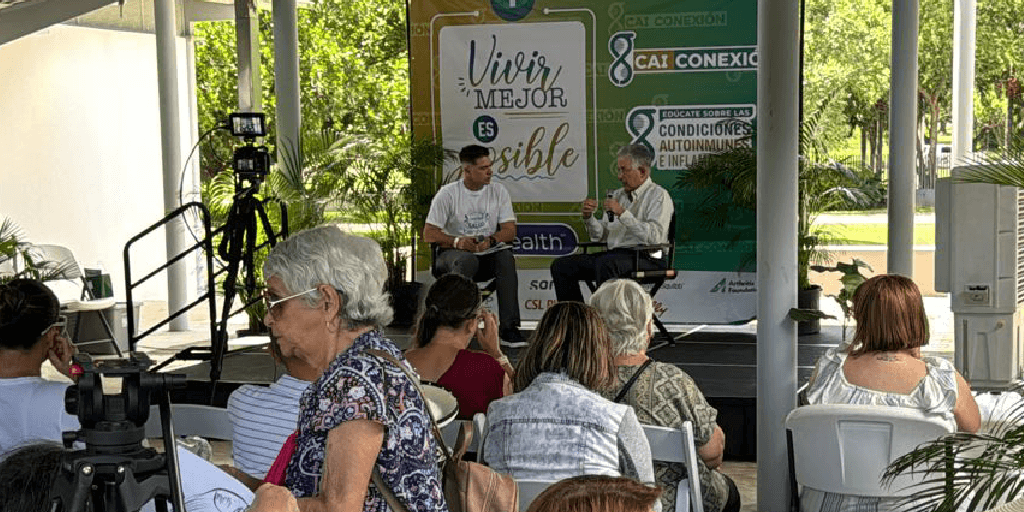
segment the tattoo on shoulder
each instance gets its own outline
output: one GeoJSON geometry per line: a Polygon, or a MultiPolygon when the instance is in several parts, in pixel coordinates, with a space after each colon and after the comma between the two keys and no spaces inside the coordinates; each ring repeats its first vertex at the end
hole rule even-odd
{"type": "Polygon", "coordinates": [[[888,362],[898,361],[902,359],[899,356],[891,354],[886,354],[885,353],[876,355],[876,360],[888,362]]]}

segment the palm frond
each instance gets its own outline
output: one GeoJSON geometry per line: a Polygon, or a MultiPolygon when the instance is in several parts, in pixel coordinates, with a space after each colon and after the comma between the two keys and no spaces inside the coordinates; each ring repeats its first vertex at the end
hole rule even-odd
{"type": "Polygon", "coordinates": [[[924,444],[893,461],[884,473],[883,480],[891,483],[897,475],[913,472],[926,475],[925,479],[914,486],[914,499],[903,504],[900,509],[915,512],[957,510],[968,512],[986,510],[1024,496],[1024,402],[1018,400],[986,433],[954,433],[924,444]]]}
{"type": "Polygon", "coordinates": [[[1018,139],[1009,142],[1006,148],[999,151],[976,153],[957,163],[967,166],[954,174],[955,181],[963,183],[983,183],[1024,187],[1024,140],[1018,139]]]}

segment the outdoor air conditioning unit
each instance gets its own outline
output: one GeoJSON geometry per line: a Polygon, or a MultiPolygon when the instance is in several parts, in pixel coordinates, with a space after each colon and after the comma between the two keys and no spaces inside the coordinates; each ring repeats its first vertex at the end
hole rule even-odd
{"type": "MultiPolygon", "coordinates": [[[[1021,331],[1024,296],[1024,195],[1016,187],[981,184],[954,183],[952,178],[942,178],[936,186],[936,216],[935,289],[950,293],[951,309],[954,315],[954,364],[975,390],[1002,390],[1024,375],[1024,343],[1021,331]]],[[[964,170],[979,166],[960,166],[953,170],[954,177],[964,170]]]]}

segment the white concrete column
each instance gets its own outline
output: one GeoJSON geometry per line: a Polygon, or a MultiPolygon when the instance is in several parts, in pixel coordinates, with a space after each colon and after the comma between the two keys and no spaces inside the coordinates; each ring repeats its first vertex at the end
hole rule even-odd
{"type": "Polygon", "coordinates": [[[257,112],[262,111],[261,78],[259,44],[259,36],[258,15],[254,8],[250,8],[250,0],[234,0],[235,9],[236,47],[238,59],[238,76],[239,110],[243,112],[257,112]]]}
{"type": "Polygon", "coordinates": [[[952,151],[953,165],[959,165],[970,152],[973,133],[973,87],[975,72],[976,32],[976,16],[977,0],[955,0],[954,7],[953,85],[953,130],[952,151]]]}
{"type": "Polygon", "coordinates": [[[276,111],[276,147],[279,155],[284,151],[294,151],[300,142],[301,124],[301,110],[299,84],[299,66],[297,12],[296,0],[273,0],[275,75],[276,111]]]}
{"type": "Polygon", "coordinates": [[[800,11],[799,0],[758,0],[757,150],[757,195],[771,200],[757,201],[757,288],[758,292],[757,353],[757,426],[758,510],[785,511],[790,509],[787,447],[784,419],[796,405],[797,379],[797,324],[788,318],[788,311],[797,305],[798,160],[799,140],[799,55],[800,11]]]}
{"type": "MultiPolygon", "coordinates": [[[[175,0],[156,0],[154,4],[161,134],[163,188],[164,209],[169,212],[179,206],[178,188],[181,165],[180,122],[176,44],[175,0]]],[[[168,311],[172,313],[187,306],[187,269],[183,259],[168,268],[167,276],[168,290],[168,311]]],[[[165,226],[165,244],[168,260],[189,248],[184,224],[180,218],[172,221],[165,226]]],[[[169,327],[170,331],[188,331],[187,315],[181,315],[170,322],[169,327]]]]}
{"type": "Polygon", "coordinates": [[[892,42],[889,135],[888,248],[887,273],[913,277],[913,239],[916,169],[916,138],[918,95],[918,27],[919,7],[918,0],[893,0],[892,42]]]}

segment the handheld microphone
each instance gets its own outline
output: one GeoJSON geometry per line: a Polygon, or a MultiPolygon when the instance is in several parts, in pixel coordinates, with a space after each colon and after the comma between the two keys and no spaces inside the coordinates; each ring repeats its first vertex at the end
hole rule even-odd
{"type": "MultiPolygon", "coordinates": [[[[609,223],[614,221],[614,212],[613,212],[609,210],[607,211],[606,212],[607,218],[609,223]]],[[[609,199],[613,199],[614,194],[614,190],[608,190],[606,193],[606,198],[609,199]]]]}

